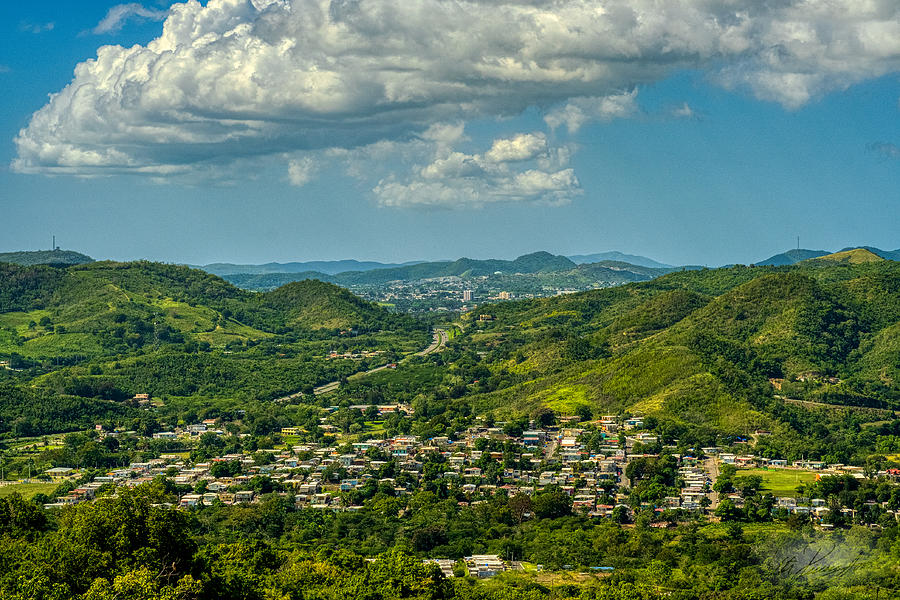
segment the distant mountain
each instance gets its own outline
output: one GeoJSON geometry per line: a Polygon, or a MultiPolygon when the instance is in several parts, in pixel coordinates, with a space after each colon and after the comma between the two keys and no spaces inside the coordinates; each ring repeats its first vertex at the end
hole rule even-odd
{"type": "Polygon", "coordinates": [[[576,270],[583,275],[588,275],[604,273],[614,273],[627,274],[628,281],[642,281],[660,276],[672,271],[674,268],[656,268],[633,264],[621,261],[605,260],[593,263],[586,263],[577,265],[576,270]]]}
{"type": "Polygon", "coordinates": [[[247,264],[215,263],[194,267],[219,276],[239,274],[301,273],[307,271],[313,271],[332,275],[344,272],[359,272],[380,269],[401,267],[416,264],[423,261],[412,261],[401,263],[383,263],[371,261],[343,260],[335,261],[318,261],[279,263],[273,262],[262,264],[247,264]]]}
{"type": "Polygon", "coordinates": [[[653,268],[617,261],[606,261],[577,265],[566,257],[553,255],[545,252],[539,252],[520,257],[512,261],[463,259],[418,264],[389,269],[331,274],[315,271],[307,271],[295,273],[235,274],[222,276],[229,282],[244,289],[263,291],[273,290],[294,281],[316,279],[344,286],[379,285],[394,281],[413,281],[447,276],[468,277],[492,276],[498,273],[507,277],[521,276],[531,279],[537,279],[549,287],[573,289],[589,289],[598,285],[602,287],[651,279],[677,269],[671,268],[653,268]]]}
{"type": "Polygon", "coordinates": [[[882,258],[896,261],[900,261],[900,249],[894,250],[892,251],[882,250],[878,248],[867,246],[861,246],[857,247],[852,247],[844,248],[842,251],[852,250],[857,248],[866,250],[882,258]]]}
{"type": "Polygon", "coordinates": [[[607,261],[612,261],[628,263],[634,265],[653,268],[672,268],[672,265],[665,264],[643,256],[626,254],[618,251],[605,252],[585,255],[578,255],[568,256],[568,258],[577,264],[595,263],[607,261]]]}
{"type": "Polygon", "coordinates": [[[786,252],[775,255],[769,258],[755,263],[758,266],[782,266],[794,264],[801,261],[816,258],[830,254],[828,251],[820,250],[798,249],[793,249],[786,252]]]}
{"type": "Polygon", "coordinates": [[[227,274],[222,276],[235,285],[246,289],[263,290],[271,290],[291,282],[309,279],[316,279],[344,286],[355,285],[378,285],[394,281],[410,281],[452,276],[465,277],[489,276],[498,273],[505,275],[551,273],[574,270],[577,265],[566,257],[553,255],[547,252],[536,252],[521,256],[512,261],[495,259],[482,260],[463,258],[453,261],[445,261],[414,263],[402,266],[364,271],[348,271],[335,274],[319,271],[306,270],[294,273],[267,273],[263,274],[243,273],[227,274]]]}
{"type": "Polygon", "coordinates": [[[61,265],[70,265],[90,263],[95,261],[91,257],[74,251],[56,249],[51,251],[24,251],[0,253],[0,262],[3,262],[27,266],[46,264],[61,265]]]}
{"type": "Polygon", "coordinates": [[[381,269],[364,272],[345,272],[334,277],[333,281],[342,285],[361,284],[379,284],[399,280],[413,280],[452,276],[471,277],[492,275],[498,272],[505,275],[539,273],[574,269],[575,263],[563,256],[553,255],[547,252],[536,252],[521,256],[512,261],[496,259],[481,260],[466,258],[450,261],[429,262],[386,269],[381,269]]]}

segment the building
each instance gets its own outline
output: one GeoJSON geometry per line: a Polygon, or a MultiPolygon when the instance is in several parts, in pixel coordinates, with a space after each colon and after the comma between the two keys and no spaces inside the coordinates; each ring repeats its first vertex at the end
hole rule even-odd
{"type": "Polygon", "coordinates": [[[466,565],[470,575],[480,578],[489,578],[497,575],[505,570],[505,565],[498,555],[474,555],[465,558],[466,565]]]}
{"type": "Polygon", "coordinates": [[[464,290],[463,293],[463,298],[462,298],[464,302],[468,302],[472,301],[473,297],[473,291],[471,290],[464,290]]]}

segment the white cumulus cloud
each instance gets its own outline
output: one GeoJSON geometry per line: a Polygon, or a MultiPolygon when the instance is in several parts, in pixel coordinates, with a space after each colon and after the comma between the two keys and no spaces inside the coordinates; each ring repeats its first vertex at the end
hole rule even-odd
{"type": "Polygon", "coordinates": [[[403,207],[427,206],[449,208],[468,208],[503,202],[509,203],[534,202],[550,204],[564,204],[582,192],[573,169],[567,166],[570,155],[568,147],[550,147],[544,134],[537,131],[494,140],[486,153],[469,154],[438,145],[433,146],[434,158],[427,164],[414,166],[406,180],[392,175],[380,181],[373,191],[379,202],[384,206],[403,207]]]}
{"type": "Polygon", "coordinates": [[[485,159],[491,162],[501,162],[520,161],[532,159],[546,152],[547,148],[547,140],[545,135],[540,132],[526,134],[519,134],[511,138],[495,140],[490,150],[485,153],[485,159]]]}
{"type": "MultiPolygon", "coordinates": [[[[713,81],[794,108],[832,90],[900,70],[900,4],[895,0],[776,0],[756,3],[727,0],[536,0],[499,2],[492,0],[210,0],[188,0],[162,13],[133,3],[113,8],[95,32],[115,31],[127,18],[165,18],[162,34],[145,45],[100,47],[95,58],[77,64],[71,83],[51,97],[15,139],[18,154],[12,165],[18,172],[90,175],[125,172],[164,175],[228,164],[248,158],[359,148],[429,139],[450,146],[461,124],[431,130],[432,123],[457,123],[517,115],[530,106],[545,111],[548,126],[576,131],[589,120],[627,117],[635,112],[635,90],[683,68],[705,70],[713,81]]],[[[522,175],[521,187],[536,183],[522,175]]],[[[563,187],[565,176],[552,184],[563,187]]]]}

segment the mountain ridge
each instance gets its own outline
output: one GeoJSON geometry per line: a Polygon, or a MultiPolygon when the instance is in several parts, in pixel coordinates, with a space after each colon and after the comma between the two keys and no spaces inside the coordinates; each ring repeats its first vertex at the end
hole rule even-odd
{"type": "Polygon", "coordinates": [[[401,263],[383,263],[375,261],[361,261],[353,259],[344,260],[291,262],[284,263],[274,262],[258,264],[214,263],[203,265],[187,265],[220,276],[238,274],[258,274],[281,273],[316,272],[332,275],[344,272],[357,271],[361,272],[378,269],[402,267],[421,263],[426,261],[409,261],[401,263]]]}
{"type": "Polygon", "coordinates": [[[598,253],[574,255],[569,255],[568,258],[578,264],[596,263],[607,261],[612,261],[628,263],[633,265],[652,268],[674,268],[675,265],[666,264],[644,256],[624,253],[617,251],[607,251],[598,253]]]}

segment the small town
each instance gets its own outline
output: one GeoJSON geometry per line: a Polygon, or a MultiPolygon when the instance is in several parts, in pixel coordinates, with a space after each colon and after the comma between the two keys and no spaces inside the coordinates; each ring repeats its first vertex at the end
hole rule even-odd
{"type": "MultiPolygon", "coordinates": [[[[596,519],[612,519],[627,527],[640,514],[652,514],[650,527],[668,527],[692,518],[727,519],[727,510],[742,510],[748,497],[760,491],[761,479],[747,485],[716,485],[726,477],[740,483],[742,474],[775,473],[809,483],[826,476],[847,476],[860,479],[870,475],[886,477],[895,482],[900,475],[896,469],[864,474],[864,468],[812,460],[788,461],[726,451],[718,447],[705,447],[692,454],[677,454],[675,446],[660,447],[657,435],[645,431],[642,418],[609,415],[581,423],[579,416],[562,416],[552,427],[529,422],[529,429],[518,432],[505,423],[477,424],[456,435],[424,439],[411,435],[353,441],[361,436],[345,436],[323,416],[320,428],[335,439],[331,445],[311,442],[290,443],[304,434],[302,427],[285,427],[274,437],[282,443],[263,451],[219,454],[204,460],[190,460],[191,451],[174,452],[99,473],[94,470],[86,482],[86,470],[52,466],[34,480],[57,483],[57,496],[43,506],[50,510],[115,495],[117,487],[132,487],[165,477],[178,492],[178,509],[197,510],[205,506],[258,503],[267,493],[292,498],[297,509],[337,512],[364,511],[364,502],[378,492],[399,498],[427,488],[457,499],[460,506],[476,506],[494,496],[527,497],[553,488],[568,497],[572,512],[596,519]],[[647,500],[634,492],[653,464],[668,461],[675,493],[647,500]]],[[[796,487],[781,495],[770,494],[765,509],[774,514],[802,516],[824,530],[832,528],[831,517],[835,507],[824,498],[803,496],[796,487]]],[[[230,434],[219,419],[207,419],[201,422],[151,434],[154,441],[193,450],[222,447],[219,441],[230,434]]],[[[495,555],[476,555],[465,559],[467,573],[483,579],[518,565],[495,555]]],[[[406,405],[355,405],[350,407],[378,418],[412,411],[406,405]]],[[[136,435],[134,431],[106,431],[99,424],[91,435],[100,443],[136,435]]],[[[870,512],[900,518],[897,503],[869,501],[870,512]]],[[[869,522],[853,508],[840,507],[841,517],[851,522],[869,522]]],[[[430,559],[451,575],[461,567],[451,559],[430,559]]],[[[151,402],[149,395],[140,395],[139,402],[151,402]]],[[[525,509],[519,519],[534,516],[525,509]]]]}

